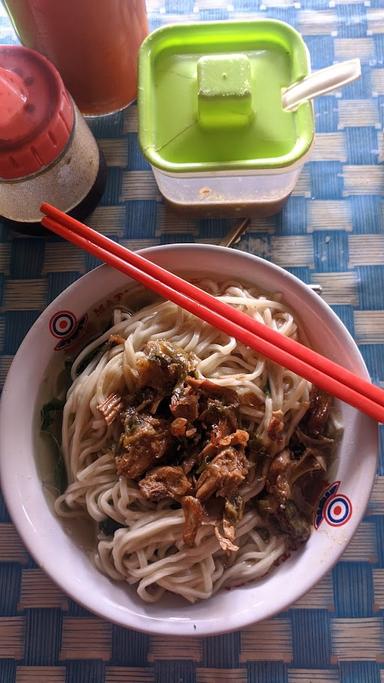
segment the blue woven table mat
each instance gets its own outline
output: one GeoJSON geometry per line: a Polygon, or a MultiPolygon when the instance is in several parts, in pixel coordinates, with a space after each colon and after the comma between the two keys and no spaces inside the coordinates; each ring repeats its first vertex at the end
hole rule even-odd
{"type": "MultiPolygon", "coordinates": [[[[340,562],[314,589],[286,612],[240,633],[200,639],[153,637],[114,626],[90,614],[67,597],[40,570],[23,547],[0,496],[0,683],[310,683],[384,683],[384,464],[382,448],[376,481],[366,517],[340,562]]],[[[271,219],[254,220],[238,247],[285,267],[306,282],[322,284],[324,296],[355,337],[375,382],[384,383],[384,244],[383,229],[384,11],[384,0],[301,0],[231,0],[148,0],[151,28],[175,21],[219,20],[270,17],[284,20],[301,31],[309,48],[314,70],[357,55],[362,60],[362,78],[337,93],[319,98],[315,103],[317,138],[311,162],[306,165],[293,194],[283,211],[271,219]]],[[[137,140],[137,113],[134,105],[124,112],[91,123],[109,165],[107,190],[89,223],[131,248],[174,242],[219,243],[233,223],[225,219],[198,220],[176,217],[162,203],[151,172],[140,153],[137,140]]],[[[9,366],[22,339],[43,308],[73,281],[97,263],[69,245],[51,240],[13,237],[0,225],[0,383],[4,381],[9,366]]],[[[8,19],[0,6],[0,43],[17,42],[8,19]]]]}

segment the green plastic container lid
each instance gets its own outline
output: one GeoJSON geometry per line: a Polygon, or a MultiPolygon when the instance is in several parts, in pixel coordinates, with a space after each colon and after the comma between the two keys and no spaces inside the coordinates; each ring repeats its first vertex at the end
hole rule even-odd
{"type": "Polygon", "coordinates": [[[309,75],[309,55],[301,35],[286,23],[273,20],[235,22],[216,22],[170,25],[156,30],[146,38],[141,47],[139,61],[139,139],[144,155],[152,165],[168,173],[280,170],[297,163],[310,148],[314,135],[314,121],[312,105],[308,102],[301,104],[295,112],[283,111],[281,97],[283,89],[309,75]]]}

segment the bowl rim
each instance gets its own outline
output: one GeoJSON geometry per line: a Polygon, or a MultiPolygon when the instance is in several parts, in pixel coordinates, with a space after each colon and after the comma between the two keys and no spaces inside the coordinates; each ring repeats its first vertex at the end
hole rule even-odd
{"type": "MultiPolygon", "coordinates": [[[[29,533],[30,529],[26,510],[21,508],[7,483],[14,469],[11,458],[6,456],[12,447],[12,437],[6,429],[16,401],[9,390],[14,376],[41,319],[46,320],[62,301],[93,280],[98,280],[104,270],[114,270],[105,263],[80,277],[59,294],[41,313],[24,338],[15,355],[6,379],[0,409],[0,482],[7,507],[13,523],[29,553],[56,585],[79,604],[99,616],[113,623],[147,633],[165,635],[194,636],[198,637],[236,631],[273,616],[285,610],[311,589],[337,562],[355,533],[365,513],[375,478],[378,451],[377,430],[375,444],[375,458],[370,459],[371,464],[368,483],[360,493],[359,508],[354,514],[347,527],[344,541],[322,564],[317,566],[313,573],[286,597],[279,596],[275,605],[262,616],[253,618],[249,609],[235,611],[226,617],[225,623],[218,625],[217,620],[203,620],[195,630],[191,632],[191,623],[185,624],[185,619],[146,618],[131,610],[124,610],[124,619],[121,612],[117,613],[112,602],[110,609],[101,609],[98,605],[97,596],[92,600],[88,594],[87,599],[70,577],[56,572],[56,566],[40,556],[34,547],[29,533]]],[[[220,246],[196,243],[160,245],[142,249],[137,252],[150,258],[163,251],[187,252],[198,251],[210,252],[214,255],[230,251],[234,258],[246,259],[274,271],[281,278],[300,290],[305,291],[310,302],[311,298],[315,305],[343,334],[349,346],[348,351],[359,366],[359,374],[369,380],[369,374],[363,358],[352,336],[343,323],[330,306],[297,277],[283,268],[260,257],[249,253],[220,246]]],[[[371,420],[373,429],[376,424],[371,420]]],[[[187,267],[180,270],[188,271],[187,267]]]]}

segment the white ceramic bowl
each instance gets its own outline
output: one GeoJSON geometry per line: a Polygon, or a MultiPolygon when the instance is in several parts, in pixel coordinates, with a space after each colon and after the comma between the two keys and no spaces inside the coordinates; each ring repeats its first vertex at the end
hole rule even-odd
{"type": "MultiPolygon", "coordinates": [[[[69,287],[42,313],[25,338],[12,364],[4,390],[0,423],[0,474],[7,505],[18,531],[31,554],[52,579],[75,600],[102,617],[127,627],[154,633],[178,635],[200,635],[231,631],[268,617],[286,608],[314,585],[332,566],[340,556],[354,533],[365,511],[375,473],[377,453],[377,428],[371,420],[347,405],[341,404],[344,433],[339,451],[333,498],[324,499],[319,528],[315,530],[304,547],[262,580],[230,591],[221,592],[209,600],[192,605],[171,596],[155,606],[143,603],[128,585],[113,582],[98,572],[85,552],[66,531],[48,504],[36,466],[37,436],[39,432],[39,394],[58,341],[57,335],[63,334],[73,323],[65,312],[73,314],[78,320],[100,300],[127,284],[127,277],[103,265],[86,275],[69,287]]],[[[192,274],[211,273],[213,277],[232,278],[252,283],[272,292],[280,291],[300,319],[313,347],[361,376],[368,378],[367,370],[355,343],[342,323],[321,298],[293,276],[278,267],[258,258],[235,250],[203,245],[175,245],[145,249],[142,254],[171,270],[186,271],[192,274]]]]}

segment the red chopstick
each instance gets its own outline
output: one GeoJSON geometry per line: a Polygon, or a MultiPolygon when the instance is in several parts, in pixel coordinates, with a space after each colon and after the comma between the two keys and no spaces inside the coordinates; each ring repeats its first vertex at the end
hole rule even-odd
{"type": "Polygon", "coordinates": [[[43,204],[40,209],[47,217],[42,218],[42,224],[55,233],[73,243],[126,274],[163,297],[172,301],[181,307],[257,351],[271,360],[287,368],[311,382],[320,388],[361,410],[379,422],[384,422],[384,391],[309,348],[283,335],[251,318],[245,314],[218,300],[206,292],[139,255],[118,244],[48,204],[43,204]]]}

